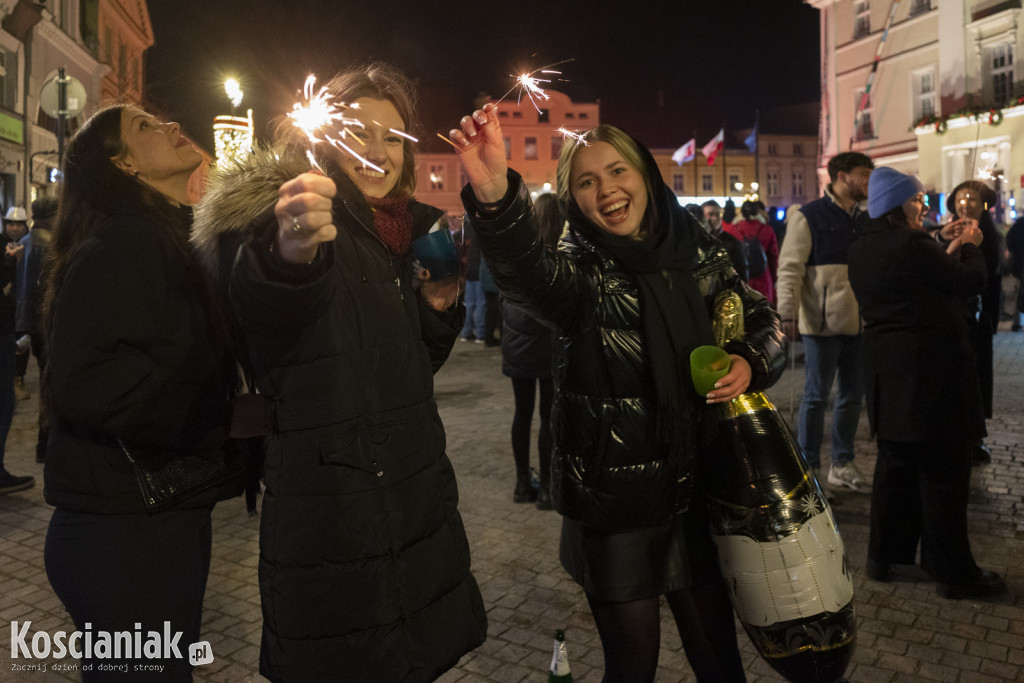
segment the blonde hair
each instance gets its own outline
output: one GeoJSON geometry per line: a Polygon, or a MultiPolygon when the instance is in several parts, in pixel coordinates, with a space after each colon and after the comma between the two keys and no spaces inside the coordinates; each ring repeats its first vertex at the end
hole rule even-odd
{"type": "Polygon", "coordinates": [[[561,150],[556,173],[556,197],[565,212],[572,201],[570,177],[575,156],[579,149],[597,142],[604,142],[612,146],[632,168],[638,171],[643,179],[648,196],[648,210],[641,230],[649,229],[656,219],[653,201],[653,188],[652,181],[639,144],[621,129],[607,124],[602,124],[584,132],[579,140],[567,139],[561,150]]]}

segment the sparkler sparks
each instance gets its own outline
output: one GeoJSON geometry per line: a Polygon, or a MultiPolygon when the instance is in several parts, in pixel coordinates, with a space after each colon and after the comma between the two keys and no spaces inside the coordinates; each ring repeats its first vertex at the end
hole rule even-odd
{"type": "MultiPolygon", "coordinates": [[[[326,142],[337,148],[350,154],[366,166],[382,173],[386,172],[362,156],[342,141],[347,135],[365,145],[363,141],[351,133],[349,126],[365,128],[365,124],[357,119],[346,117],[340,108],[359,109],[356,103],[349,105],[335,101],[334,96],[329,93],[326,86],[322,86],[314,95],[316,77],[310,74],[304,83],[303,94],[306,103],[295,103],[288,117],[292,119],[294,125],[305,134],[310,143],[310,148],[305,153],[313,168],[324,174],[324,171],[315,158],[313,151],[313,145],[318,142],[326,142]],[[341,127],[340,139],[333,137],[326,132],[341,127]]],[[[415,141],[412,137],[400,131],[389,129],[391,131],[415,141]]]]}
{"type": "Polygon", "coordinates": [[[540,84],[553,82],[551,78],[541,78],[535,74],[552,75],[561,75],[561,72],[550,68],[573,60],[568,59],[528,72],[521,73],[517,76],[512,74],[509,75],[516,80],[514,84],[497,102],[501,102],[518,87],[520,91],[518,100],[519,102],[524,94],[528,97],[537,111],[541,111],[538,100],[547,100],[551,98],[540,84]]]}
{"type": "Polygon", "coordinates": [[[576,142],[577,145],[590,146],[586,139],[586,133],[579,133],[569,130],[564,127],[560,127],[555,131],[562,135],[564,139],[570,139],[576,142]]]}

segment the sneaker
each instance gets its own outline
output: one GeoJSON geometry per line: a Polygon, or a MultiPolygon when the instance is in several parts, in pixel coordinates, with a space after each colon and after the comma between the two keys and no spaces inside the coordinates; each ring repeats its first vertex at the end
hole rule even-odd
{"type": "Polygon", "coordinates": [[[812,467],[811,470],[812,474],[815,478],[822,493],[830,505],[835,502],[834,496],[831,488],[827,484],[821,473],[820,467],[812,467]]]}
{"type": "Polygon", "coordinates": [[[474,341],[474,343],[479,344],[484,344],[486,343],[484,339],[479,338],[475,338],[474,341]]]}
{"type": "Polygon", "coordinates": [[[24,490],[30,488],[35,485],[35,480],[33,476],[16,476],[4,471],[0,471],[0,494],[6,494],[24,490]]]}
{"type": "Polygon", "coordinates": [[[31,395],[25,384],[24,377],[16,377],[14,381],[14,391],[15,395],[18,400],[27,400],[31,395]]]}
{"type": "Polygon", "coordinates": [[[845,465],[838,466],[833,464],[830,468],[827,479],[829,484],[835,486],[843,486],[853,490],[862,492],[867,490],[871,487],[864,479],[852,462],[845,465]]]}
{"type": "Polygon", "coordinates": [[[468,337],[463,336],[459,336],[458,339],[459,342],[468,342],[472,340],[468,337]]]}

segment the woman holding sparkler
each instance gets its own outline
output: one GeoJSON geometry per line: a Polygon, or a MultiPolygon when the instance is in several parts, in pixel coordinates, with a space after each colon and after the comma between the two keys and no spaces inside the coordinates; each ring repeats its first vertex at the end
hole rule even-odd
{"type": "Polygon", "coordinates": [[[700,681],[744,681],[731,604],[717,567],[700,484],[698,455],[712,436],[719,417],[718,404],[774,383],[784,366],[778,319],[764,298],[746,286],[732,268],[727,254],[675,200],[648,150],[617,128],[603,125],[565,141],[557,171],[559,201],[570,223],[560,251],[551,255],[538,238],[526,187],[520,175],[508,169],[495,105],[490,104],[466,117],[451,135],[470,183],[461,196],[502,294],[560,331],[557,391],[552,418],[556,445],[552,466],[553,499],[564,518],[560,554],[563,565],[585,590],[603,643],[606,681],[649,681],[655,678],[660,640],[659,596],[665,595],[675,617],[689,661],[700,681]],[[714,297],[727,289],[739,293],[745,305],[746,341],[727,345],[733,365],[704,399],[692,391],[688,359],[691,348],[714,342],[709,314],[714,297]]]}
{"type": "MultiPolygon", "coordinates": [[[[200,267],[187,242],[191,218],[186,183],[203,159],[175,123],[163,123],[136,106],[101,108],[71,139],[64,158],[65,175],[52,239],[44,318],[48,357],[42,396],[52,426],[45,465],[45,497],[55,508],[46,537],[45,561],[48,578],[78,628],[102,632],[166,632],[180,632],[182,645],[199,641],[203,599],[211,559],[211,511],[216,499],[241,492],[240,471],[225,454],[230,389],[235,375],[227,343],[228,333],[200,267]]],[[[110,679],[94,665],[138,661],[143,654],[120,651],[117,660],[84,658],[83,680],[110,679]]],[[[160,659],[164,681],[191,681],[191,665],[185,657],[160,659]]]]}
{"type": "Polygon", "coordinates": [[[416,202],[412,130],[414,117],[412,85],[406,77],[388,65],[374,64],[339,74],[323,90],[347,120],[315,131],[314,154],[306,155],[307,140],[287,121],[274,148],[256,153],[239,168],[214,178],[197,213],[194,237],[228,301],[246,345],[253,383],[273,404],[273,428],[266,440],[259,573],[264,620],[260,672],[274,681],[331,680],[432,681],[486,638],[486,618],[479,590],[470,569],[469,548],[457,504],[456,480],[445,450],[445,434],[433,397],[433,373],[445,362],[463,322],[464,310],[457,300],[457,277],[438,283],[416,274],[409,244],[437,225],[448,234],[443,211],[416,202]],[[310,172],[310,158],[323,173],[310,172]]]}

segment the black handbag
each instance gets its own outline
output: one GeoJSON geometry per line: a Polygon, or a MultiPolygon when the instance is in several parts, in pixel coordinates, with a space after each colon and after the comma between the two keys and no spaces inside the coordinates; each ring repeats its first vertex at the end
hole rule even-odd
{"type": "Polygon", "coordinates": [[[122,441],[117,440],[127,458],[132,464],[147,512],[153,514],[164,511],[197,494],[216,486],[228,477],[228,469],[223,457],[216,454],[209,458],[196,455],[150,456],[138,459],[134,458],[122,441]]]}

